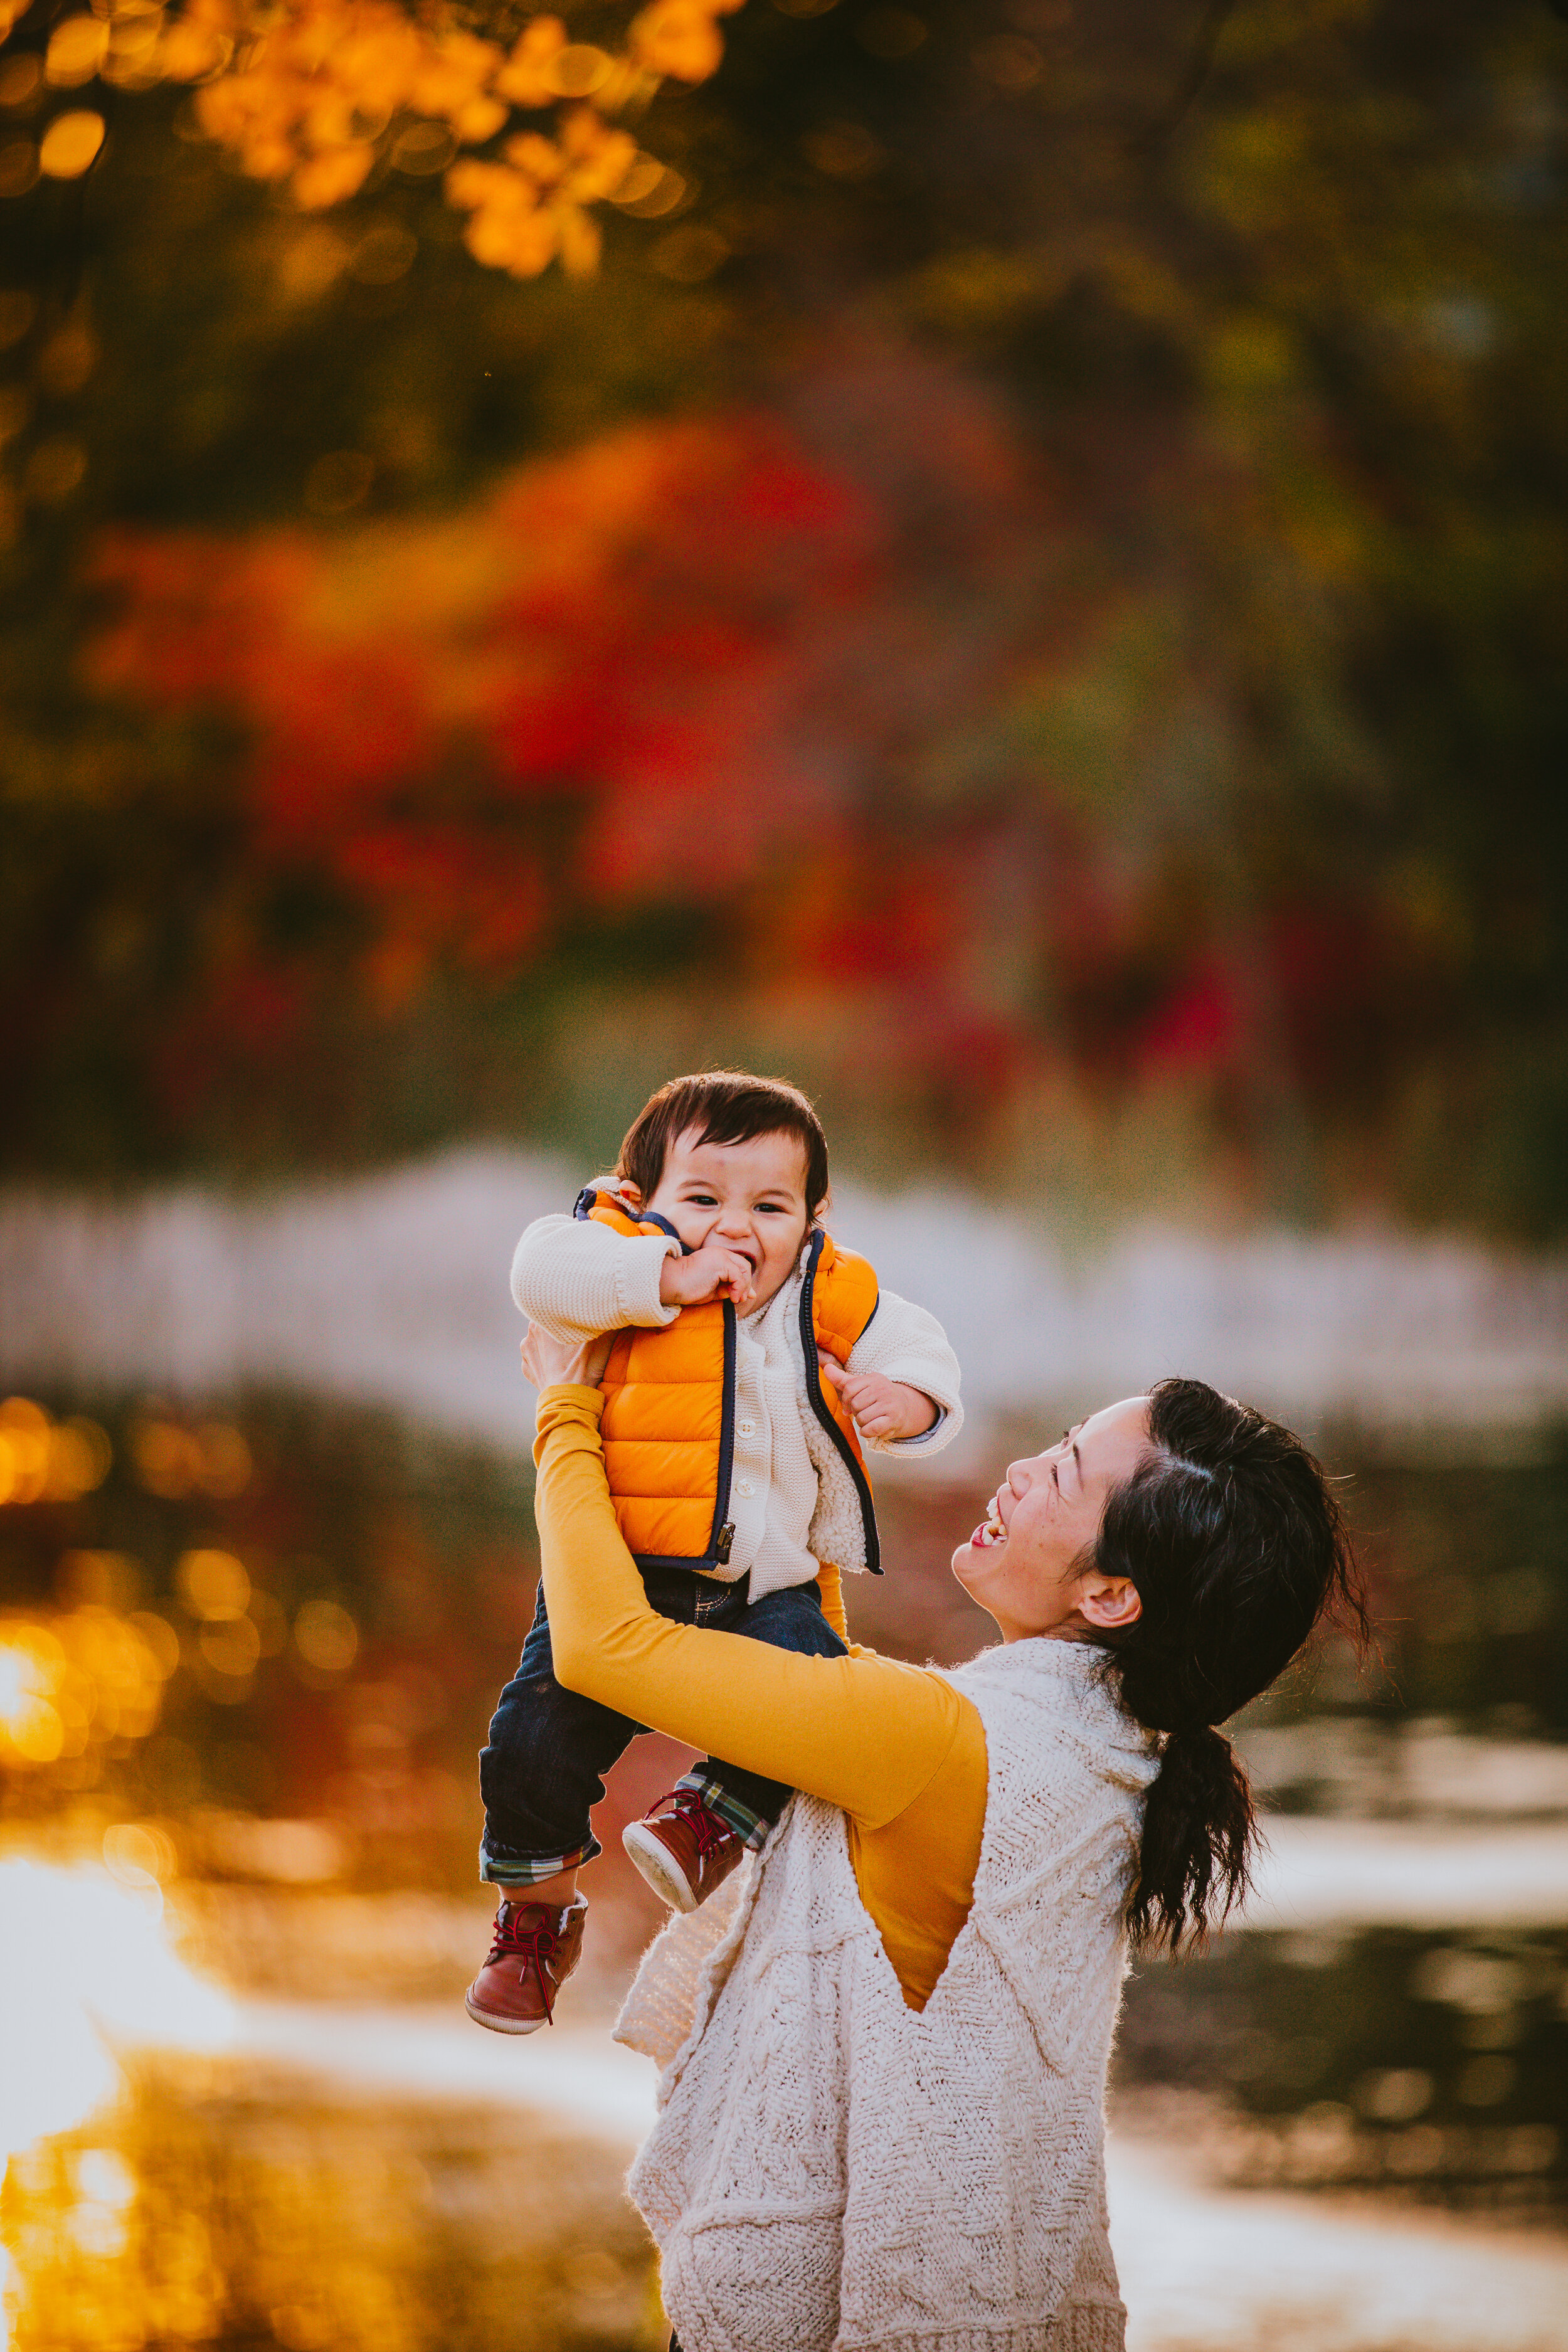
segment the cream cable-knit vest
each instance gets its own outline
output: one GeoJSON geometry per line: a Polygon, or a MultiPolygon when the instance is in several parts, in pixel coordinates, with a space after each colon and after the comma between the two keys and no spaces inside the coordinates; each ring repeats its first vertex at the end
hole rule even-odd
{"type": "Polygon", "coordinates": [[[628,2182],[661,2250],[664,2303],[686,2352],[1121,2352],[1125,2323],[1106,2230],[1101,2101],[1125,1963],[1121,1920],[1147,1787],[1158,1768],[1152,1743],[1103,1687],[1099,1652],[1069,1642],[1037,1639],[988,1651],[946,1677],[979,1708],[987,1742],[989,1798],[973,1908],[924,2012],[910,2010],[854,1878],[840,1811],[798,1796],[738,1883],[725,1920],[700,1913],[669,1926],[648,1951],[616,2034],[665,2061],[658,2117],[628,2182]]]}

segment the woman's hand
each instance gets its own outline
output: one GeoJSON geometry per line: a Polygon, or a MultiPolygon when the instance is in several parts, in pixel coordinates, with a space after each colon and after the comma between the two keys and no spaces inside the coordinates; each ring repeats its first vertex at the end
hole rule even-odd
{"type": "Polygon", "coordinates": [[[526,1337],[521,1345],[521,1360],[524,1377],[538,1390],[557,1385],[597,1386],[604,1375],[615,1334],[602,1333],[584,1342],[558,1339],[531,1320],[526,1337]]]}

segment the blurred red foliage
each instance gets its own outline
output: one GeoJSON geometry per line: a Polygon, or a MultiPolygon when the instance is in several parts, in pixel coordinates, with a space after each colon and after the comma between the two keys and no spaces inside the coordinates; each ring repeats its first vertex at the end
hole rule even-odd
{"type": "MultiPolygon", "coordinates": [[[[1376,905],[1300,894],[1277,841],[1273,884],[1237,879],[1222,793],[1205,768],[1241,698],[1209,610],[1199,631],[1169,626],[1170,584],[1131,569],[1105,495],[1051,477],[985,399],[952,377],[902,367],[895,395],[873,365],[797,425],[747,415],[633,430],[503,479],[483,501],[447,518],[235,538],[115,535],[96,560],[120,606],[90,656],[97,689],[178,714],[211,707],[240,719],[250,746],[242,790],[247,858],[257,879],[310,877],[346,914],[358,986],[373,1017],[401,1014],[441,969],[500,989],[643,909],[692,916],[736,1000],[820,1006],[817,1033],[893,1100],[915,1088],[952,1124],[990,1118],[1028,1076],[1075,1067],[1110,1087],[1255,1070],[1286,1046],[1309,1088],[1377,1060],[1388,992],[1388,925],[1376,905]]],[[[321,1016],[305,951],[254,928],[161,1048],[183,1091],[202,1086],[218,1027],[259,1066],[286,1056],[321,1016]]],[[[1116,487],[1126,517],[1155,511],[1186,457],[1152,449],[1143,479],[1116,487]]],[[[1205,488],[1223,537],[1224,483],[1205,488]]]]}

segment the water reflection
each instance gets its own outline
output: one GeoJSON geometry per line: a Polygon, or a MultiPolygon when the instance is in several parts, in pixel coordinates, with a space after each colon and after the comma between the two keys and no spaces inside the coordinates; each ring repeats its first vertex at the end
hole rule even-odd
{"type": "Polygon", "coordinates": [[[1241,2185],[1389,2186],[1455,2205],[1525,2211],[1561,2207],[1568,2193],[1568,1931],[1440,1936],[1386,1927],[1347,1935],[1249,1933],[1224,1937],[1198,1969],[1144,1969],[1131,1985],[1118,2049],[1118,2083],[1226,2093],[1225,2105],[1208,2116],[1208,2153],[1218,2177],[1241,2185]]]}
{"type": "Polygon", "coordinates": [[[11,2340],[18,2352],[142,2352],[142,2347],[190,2344],[326,2352],[491,2352],[498,2346],[554,2346],[565,2352],[650,2352],[664,2342],[647,2241],[620,2192],[621,2155],[494,2106],[330,2103],[291,2081],[267,2087],[217,2065],[200,2071],[166,2060],[142,2063],[119,2105],[89,2129],[47,2139],[12,2164],[0,2201],[0,2225],[12,2255],[11,2340]]]}
{"type": "MultiPolygon", "coordinates": [[[[0,2213],[18,2347],[192,2343],[281,2347],[651,2346],[658,2336],[647,2248],[618,2192],[619,2151],[571,2128],[569,2030],[521,2108],[498,2060],[490,2096],[473,2070],[492,2056],[456,2005],[482,1948],[488,1905],[474,1878],[474,1751],[530,1620],[536,1568],[526,1466],[374,1412],[265,1394],[187,1412],[166,1400],[57,1394],[5,1426],[93,1432],[91,1483],[28,1475],[0,1507],[0,1728],[6,1757],[0,1984],[8,2176],[0,2213]]],[[[1363,1679],[1331,1649],[1249,1713],[1241,1736],[1277,1824],[1281,1880],[1261,1921],[1187,1969],[1145,1969],[1130,1988],[1115,2085],[1122,2122],[1235,2188],[1370,2191],[1539,2221],[1568,2207],[1568,1898],[1545,1886],[1568,1830],[1568,1462],[1546,1442],[1515,1466],[1366,1465],[1350,1490],[1384,1629],[1383,1667],[1363,1679]],[[1479,1867],[1519,1847],[1520,1869],[1480,1906],[1479,1867]]],[[[881,1498],[891,1574],[850,1592],[857,1633],[895,1654],[954,1661],[989,1633],[947,1572],[952,1529],[973,1518],[972,1494],[889,1483],[881,1498]]],[[[657,1909],[620,1855],[613,1821],[595,1875],[595,1958],[573,1981],[573,2025],[598,2025],[657,1909]]],[[[628,1816],[669,1780],[668,1746],[643,1741],[618,1769],[607,1808],[628,1816]]]]}
{"type": "Polygon", "coordinates": [[[232,2036],[231,2004],[178,1959],[163,1932],[161,1898],[154,1885],[149,1896],[117,1885],[100,1871],[65,1871],[16,1859],[0,1864],[0,2164],[47,2136],[70,2129],[115,2096],[121,2083],[110,2043],[173,2042],[187,2049],[217,2050],[232,2036]]]}

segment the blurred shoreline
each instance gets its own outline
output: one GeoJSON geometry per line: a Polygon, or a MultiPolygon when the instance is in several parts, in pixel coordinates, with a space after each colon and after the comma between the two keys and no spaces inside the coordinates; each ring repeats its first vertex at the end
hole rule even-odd
{"type": "MultiPolygon", "coordinates": [[[[1527,1458],[1568,1409],[1568,1260],[1396,1232],[1305,1234],[1279,1229],[1224,1239],[1151,1225],[1131,1227],[1097,1255],[1074,1254],[1047,1223],[949,1190],[892,1196],[842,1184],[831,1221],[840,1236],[872,1257],[886,1286],[921,1300],[943,1319],[963,1364],[971,1427],[943,1472],[963,1475],[979,1445],[1011,1420],[1127,1391],[1176,1369],[1202,1375],[1310,1430],[1349,1426],[1374,1447],[1508,1460],[1527,1458]]],[[[531,1439],[531,1401],[516,1376],[518,1321],[506,1284],[514,1239],[531,1217],[571,1204],[582,1173],[550,1157],[494,1148],[466,1148],[356,1181],[315,1184],[247,1201],[190,1187],[117,1201],[16,1187],[0,1194],[0,1373],[11,1383],[136,1386],[188,1398],[272,1383],[399,1410],[435,1428],[521,1452],[531,1439]]]]}

